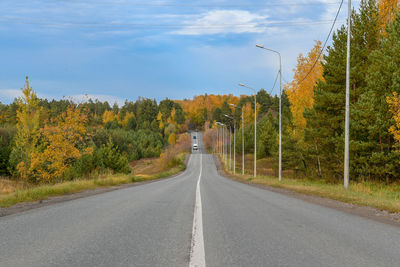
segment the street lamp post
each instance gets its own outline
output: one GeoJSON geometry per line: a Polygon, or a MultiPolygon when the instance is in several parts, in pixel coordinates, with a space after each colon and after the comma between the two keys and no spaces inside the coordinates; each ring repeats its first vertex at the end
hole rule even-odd
{"type": "MultiPolygon", "coordinates": [[[[234,150],[233,155],[234,159],[233,166],[233,171],[235,175],[236,165],[235,167],[236,157],[236,132],[236,127],[235,118],[232,116],[227,115],[229,114],[224,114],[224,116],[232,120],[234,125],[233,130],[234,130],[233,134],[234,138],[234,150]]],[[[230,141],[230,167],[232,170],[232,166],[231,149],[231,139],[230,141]]],[[[229,133],[231,137],[231,130],[229,133]]],[[[230,104],[231,105],[235,106],[236,105],[230,104]]]]}
{"type": "Polygon", "coordinates": [[[243,108],[241,107],[239,107],[233,104],[229,104],[232,106],[241,110],[242,124],[242,175],[244,175],[244,115],[243,108]]]}
{"type": "Polygon", "coordinates": [[[256,99],[257,91],[253,88],[247,86],[241,83],[239,85],[246,88],[250,89],[254,91],[254,104],[255,116],[254,125],[255,123],[254,132],[254,177],[256,177],[256,166],[257,156],[256,158],[257,150],[257,113],[256,111],[257,107],[257,103],[256,99]]]}
{"type": "Polygon", "coordinates": [[[232,156],[231,158],[232,154],[231,144],[232,142],[231,143],[232,139],[231,141],[232,138],[231,132],[232,130],[230,124],[229,126],[229,140],[228,138],[229,146],[229,169],[232,169],[232,156]]]}
{"type": "MultiPolygon", "coordinates": [[[[234,174],[236,174],[236,122],[235,117],[232,117],[234,124],[234,162],[233,164],[234,174]]],[[[242,134],[242,171],[242,175],[244,175],[244,137],[242,132],[242,134]]],[[[243,126],[243,110],[242,108],[235,105],[231,103],[228,105],[230,105],[237,109],[240,109],[242,113],[242,124],[243,126]]],[[[243,131],[243,127],[242,126],[242,131],[243,131]]],[[[226,114],[225,116],[227,116],[226,114]]]]}
{"type": "Polygon", "coordinates": [[[282,179],[282,66],[281,55],[278,51],[266,48],[262,45],[257,44],[256,47],[273,52],[277,54],[278,54],[279,58],[280,65],[280,69],[279,74],[280,72],[280,87],[279,106],[279,181],[283,180],[282,179]]]}
{"type": "Polygon", "coordinates": [[[220,122],[217,122],[217,125],[222,126],[222,134],[220,134],[221,138],[222,138],[221,145],[221,151],[222,155],[221,156],[223,161],[227,162],[227,148],[225,147],[226,145],[227,134],[225,130],[226,125],[220,122]]]}

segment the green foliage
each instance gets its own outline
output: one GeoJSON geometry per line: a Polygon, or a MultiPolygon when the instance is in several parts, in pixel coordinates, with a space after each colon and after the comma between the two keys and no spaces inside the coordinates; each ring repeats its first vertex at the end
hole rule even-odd
{"type": "MultiPolygon", "coordinates": [[[[323,76],[325,81],[319,81],[315,89],[314,104],[313,109],[303,112],[307,122],[305,135],[309,150],[315,148],[310,158],[310,166],[317,166],[316,161],[321,161],[322,176],[342,179],[343,172],[344,124],[346,51],[347,30],[343,25],[333,37],[333,45],[328,50],[323,67],[323,76]]],[[[374,142],[366,131],[366,127],[376,124],[369,116],[374,106],[367,102],[372,101],[366,82],[369,74],[368,67],[371,63],[369,55],[379,47],[379,32],[377,20],[378,16],[375,1],[362,1],[359,13],[353,12],[352,16],[351,57],[352,64],[350,85],[351,91],[351,117],[352,123],[351,142],[351,174],[358,176],[362,174],[362,169],[365,169],[366,161],[371,155],[371,147],[374,142]]],[[[387,133],[387,128],[379,131],[387,133]]]]}
{"type": "Polygon", "coordinates": [[[130,171],[129,163],[127,158],[121,154],[118,148],[118,146],[115,146],[110,139],[108,143],[101,148],[102,161],[104,165],[105,168],[110,169],[117,173],[129,173],[130,171]]]}
{"type": "Polygon", "coordinates": [[[5,175],[9,175],[8,163],[12,147],[12,141],[15,135],[16,131],[17,130],[13,127],[6,127],[4,128],[0,128],[0,148],[1,146],[0,153],[0,176],[5,175]]]}
{"type": "Polygon", "coordinates": [[[272,114],[268,114],[268,116],[264,117],[258,124],[257,130],[258,134],[259,142],[258,141],[257,153],[258,157],[262,158],[263,157],[271,156],[277,153],[274,153],[274,149],[275,151],[276,149],[275,143],[276,144],[278,140],[278,131],[276,126],[276,122],[273,117],[272,114]]]}
{"type": "Polygon", "coordinates": [[[142,158],[159,157],[163,148],[165,143],[164,140],[159,132],[155,132],[148,129],[147,130],[129,131],[122,129],[96,129],[93,134],[93,141],[97,147],[101,147],[107,144],[110,137],[112,141],[119,149],[128,159],[129,161],[141,159],[142,158]]]}

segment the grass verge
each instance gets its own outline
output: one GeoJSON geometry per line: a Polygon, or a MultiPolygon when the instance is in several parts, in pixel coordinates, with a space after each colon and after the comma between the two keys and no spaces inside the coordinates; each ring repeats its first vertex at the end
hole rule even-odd
{"type": "Polygon", "coordinates": [[[44,200],[50,197],[76,193],[101,187],[108,187],[144,181],[159,179],[174,175],[186,169],[186,166],[183,160],[180,164],[167,170],[157,173],[149,175],[135,175],[131,174],[127,175],[112,175],[105,177],[101,177],[96,179],[78,180],[63,182],[52,185],[39,185],[34,187],[21,189],[17,189],[13,192],[6,194],[0,196],[0,208],[9,207],[18,203],[44,200]]]}
{"type": "Polygon", "coordinates": [[[248,176],[236,175],[234,176],[224,167],[225,172],[229,174],[236,179],[243,181],[247,183],[264,185],[279,188],[284,188],[301,194],[317,196],[337,200],[342,202],[354,204],[360,206],[368,206],[394,213],[400,212],[400,184],[386,184],[374,182],[351,182],[348,190],[344,189],[342,184],[333,184],[327,183],[323,180],[314,180],[302,178],[298,179],[283,177],[281,183],[277,177],[269,176],[259,176],[256,178],[248,176]]]}

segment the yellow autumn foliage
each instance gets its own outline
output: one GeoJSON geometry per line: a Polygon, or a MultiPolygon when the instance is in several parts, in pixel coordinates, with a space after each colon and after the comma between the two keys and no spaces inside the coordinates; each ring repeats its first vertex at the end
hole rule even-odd
{"type": "Polygon", "coordinates": [[[322,79],[323,70],[321,62],[322,56],[318,58],[322,49],[320,41],[317,41],[313,48],[308,54],[307,56],[299,55],[297,61],[297,65],[294,70],[294,76],[292,82],[291,82],[285,86],[285,90],[291,105],[289,106],[293,116],[293,121],[298,137],[301,136],[306,125],[306,121],[303,115],[304,109],[313,107],[314,99],[314,87],[318,80],[322,79]]]}
{"type": "Polygon", "coordinates": [[[24,89],[22,89],[22,97],[18,98],[17,103],[18,103],[17,118],[17,134],[15,138],[15,145],[10,156],[10,161],[14,161],[16,165],[16,173],[21,179],[29,180],[31,176],[30,168],[32,159],[32,153],[37,152],[39,141],[40,119],[40,113],[39,100],[29,83],[28,77],[26,77],[26,81],[24,89]]]}
{"type": "Polygon", "coordinates": [[[397,92],[393,92],[393,96],[391,97],[387,97],[386,101],[389,105],[389,109],[393,116],[394,122],[395,120],[395,125],[390,126],[389,131],[393,136],[397,144],[400,144],[400,98],[397,92]]]}
{"type": "Polygon", "coordinates": [[[115,117],[115,115],[113,111],[111,110],[106,110],[103,114],[103,115],[102,119],[104,124],[106,124],[106,123],[114,121],[115,117]]]}
{"type": "Polygon", "coordinates": [[[29,171],[36,176],[36,180],[41,181],[48,181],[54,178],[58,178],[62,177],[71,165],[73,161],[80,158],[85,153],[91,153],[93,152],[91,148],[84,148],[85,139],[87,134],[86,130],[86,126],[88,119],[85,113],[81,109],[81,108],[71,104],[67,109],[58,119],[55,123],[46,125],[41,131],[43,142],[45,149],[42,151],[37,151],[32,154],[32,162],[29,171]]]}
{"type": "Polygon", "coordinates": [[[385,27],[392,22],[395,16],[396,12],[398,12],[400,7],[400,1],[398,0],[379,0],[378,3],[379,12],[380,20],[380,25],[383,33],[385,33],[385,27]]]}

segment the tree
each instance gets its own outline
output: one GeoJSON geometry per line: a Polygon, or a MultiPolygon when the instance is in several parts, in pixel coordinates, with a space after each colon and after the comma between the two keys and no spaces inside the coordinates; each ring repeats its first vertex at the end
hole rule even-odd
{"type": "Polygon", "coordinates": [[[314,102],[314,87],[319,80],[323,80],[322,71],[323,73],[321,51],[322,47],[320,41],[316,41],[313,48],[305,58],[301,53],[297,59],[297,65],[294,70],[294,76],[293,81],[288,84],[285,89],[287,95],[290,102],[290,109],[293,116],[293,123],[294,123],[296,139],[300,139],[303,138],[303,132],[306,125],[306,121],[303,115],[303,113],[306,108],[310,109],[314,102]]]}
{"type": "Polygon", "coordinates": [[[394,139],[399,147],[396,149],[400,149],[400,100],[399,95],[397,92],[393,92],[393,96],[389,97],[389,95],[386,100],[389,105],[389,109],[393,116],[393,119],[395,123],[389,127],[389,132],[393,135],[394,139]]]}
{"type": "Polygon", "coordinates": [[[171,133],[168,138],[168,143],[171,145],[175,145],[176,143],[176,137],[175,133],[171,133]]]}
{"type": "Polygon", "coordinates": [[[33,90],[29,85],[29,80],[26,76],[25,86],[22,90],[22,97],[18,98],[17,102],[18,108],[16,118],[17,116],[17,133],[14,140],[15,144],[11,152],[10,158],[11,172],[23,179],[28,180],[32,180],[32,174],[30,170],[32,158],[32,156],[39,148],[39,139],[40,113],[39,100],[33,90]]]}
{"type": "Polygon", "coordinates": [[[393,147],[395,135],[393,136],[394,131],[393,127],[396,127],[396,116],[392,116],[395,111],[395,102],[388,102],[388,97],[392,98],[393,94],[400,94],[400,60],[399,56],[400,50],[400,17],[398,14],[393,21],[387,28],[386,36],[381,39],[381,43],[379,48],[372,52],[369,56],[368,74],[366,78],[367,84],[367,90],[364,94],[356,107],[355,120],[355,128],[358,138],[355,148],[359,148],[356,155],[359,163],[359,175],[369,178],[379,179],[386,182],[398,178],[400,174],[399,164],[398,166],[399,156],[397,152],[393,147]]]}
{"type": "Polygon", "coordinates": [[[103,123],[106,124],[109,122],[110,122],[114,121],[115,117],[115,116],[114,112],[110,110],[106,110],[103,114],[102,119],[103,123]]]}
{"type": "MultiPolygon", "coordinates": [[[[310,149],[309,166],[320,166],[322,176],[333,178],[337,180],[342,178],[343,172],[343,157],[345,89],[346,52],[347,30],[343,25],[334,35],[332,47],[328,47],[328,54],[324,57],[323,70],[323,80],[319,81],[314,91],[314,104],[312,108],[305,111],[306,125],[305,136],[310,149]]],[[[370,54],[379,47],[379,27],[377,21],[378,15],[375,1],[361,1],[359,13],[353,11],[352,18],[352,34],[351,38],[352,46],[351,60],[352,64],[350,85],[351,91],[351,139],[351,176],[356,173],[359,165],[358,158],[365,154],[364,145],[367,140],[363,139],[363,127],[355,125],[363,120],[354,118],[358,110],[363,110],[357,104],[361,96],[368,91],[367,86],[367,76],[369,72],[368,68],[371,63],[369,58],[370,54]]]]}
{"type": "Polygon", "coordinates": [[[81,109],[75,105],[71,105],[60,117],[55,123],[46,125],[41,131],[43,142],[45,147],[43,151],[36,151],[32,153],[32,162],[29,170],[37,181],[50,181],[51,179],[62,178],[65,173],[74,161],[80,158],[82,154],[93,153],[92,149],[86,147],[86,126],[88,119],[85,113],[81,109]]]}

